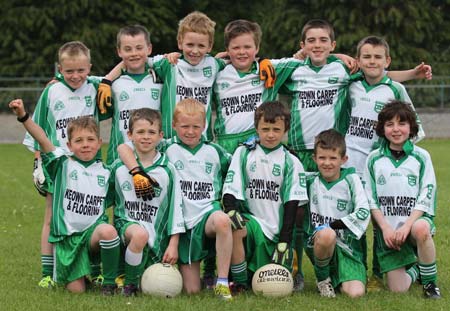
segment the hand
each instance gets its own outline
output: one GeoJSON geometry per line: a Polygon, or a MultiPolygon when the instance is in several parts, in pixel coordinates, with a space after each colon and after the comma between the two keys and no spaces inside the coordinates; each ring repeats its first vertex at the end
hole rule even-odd
{"type": "Polygon", "coordinates": [[[253,135],[250,137],[244,142],[241,144],[244,146],[249,150],[254,150],[259,142],[259,137],[257,135],[253,135]]]}
{"type": "Polygon", "coordinates": [[[395,231],[389,226],[385,227],[387,228],[382,229],[383,238],[385,243],[389,248],[397,250],[400,250],[400,248],[397,244],[395,238],[395,231]]]}
{"type": "Polygon", "coordinates": [[[410,233],[410,227],[404,224],[394,232],[394,239],[395,245],[399,248],[401,247],[406,240],[408,236],[410,233]]]}
{"type": "Polygon", "coordinates": [[[101,114],[105,114],[107,112],[107,108],[105,107],[110,107],[112,104],[112,99],[111,88],[112,82],[106,78],[102,79],[99,85],[97,92],[97,105],[101,114]]]}
{"type": "Polygon", "coordinates": [[[301,49],[299,50],[293,54],[293,58],[300,60],[302,60],[306,59],[307,55],[304,51],[305,50],[301,49]]]}
{"type": "Polygon", "coordinates": [[[289,244],[285,242],[279,242],[276,247],[273,253],[272,258],[272,262],[281,265],[286,266],[290,264],[291,256],[291,252],[289,246],[289,244]]]}
{"type": "Polygon", "coordinates": [[[246,222],[241,215],[237,210],[230,210],[227,214],[229,217],[231,221],[232,230],[239,230],[244,228],[245,226],[245,222],[246,222]]]}
{"type": "Polygon", "coordinates": [[[431,80],[432,78],[432,67],[429,65],[424,64],[424,62],[423,62],[414,68],[415,76],[416,79],[422,79],[431,80]]]}
{"type": "Polygon", "coordinates": [[[181,53],[177,52],[174,52],[166,54],[165,53],[164,57],[167,58],[168,62],[173,65],[177,64],[178,63],[178,59],[181,57],[181,53]]]}
{"type": "Polygon", "coordinates": [[[351,74],[352,74],[358,71],[359,68],[357,63],[355,59],[352,57],[345,54],[335,54],[335,56],[341,60],[348,68],[349,69],[351,74]]]}
{"type": "Polygon", "coordinates": [[[160,185],[151,177],[139,166],[134,168],[129,172],[133,177],[133,181],[137,198],[141,198],[145,201],[148,200],[152,200],[155,195],[154,188],[160,185]]]}
{"type": "Polygon", "coordinates": [[[47,193],[47,192],[44,187],[46,178],[45,177],[42,166],[42,159],[40,158],[35,158],[34,160],[33,173],[32,172],[34,185],[37,190],[39,194],[45,197],[47,193]]]}
{"type": "Polygon", "coordinates": [[[163,264],[164,263],[168,263],[172,265],[176,264],[178,259],[178,248],[176,247],[174,247],[169,244],[169,246],[167,247],[162,259],[163,264]]]}
{"type": "Polygon", "coordinates": [[[265,88],[271,88],[274,86],[276,79],[276,74],[273,66],[270,60],[265,58],[261,58],[259,61],[259,71],[260,79],[264,81],[265,81],[265,88]]]}
{"type": "Polygon", "coordinates": [[[26,114],[24,106],[22,99],[14,99],[9,103],[9,107],[17,117],[21,118],[22,117],[26,114]]]}
{"type": "Polygon", "coordinates": [[[228,52],[224,51],[223,52],[219,52],[213,57],[217,58],[224,59],[229,59],[229,57],[228,52]]]}

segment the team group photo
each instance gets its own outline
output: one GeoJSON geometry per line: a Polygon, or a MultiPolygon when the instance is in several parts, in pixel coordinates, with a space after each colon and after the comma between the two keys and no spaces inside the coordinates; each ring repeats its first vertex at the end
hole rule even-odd
{"type": "Polygon", "coordinates": [[[446,34],[436,43],[425,39],[430,23],[446,27],[448,4],[424,4],[420,16],[411,0],[399,5],[381,1],[378,8],[366,2],[332,1],[335,7],[327,7],[325,1],[292,3],[284,0],[257,4],[225,3],[214,1],[149,1],[144,4],[132,0],[107,6],[101,1],[57,4],[61,7],[50,14],[50,1],[39,7],[24,7],[15,1],[5,6],[11,16],[22,11],[36,26],[35,37],[22,44],[22,38],[32,35],[26,22],[15,38],[5,29],[5,46],[14,45],[13,60],[34,40],[51,42],[40,57],[32,56],[31,66],[6,66],[0,77],[5,132],[2,138],[3,187],[2,262],[4,310],[85,308],[178,310],[235,309],[293,309],[365,308],[369,310],[444,310],[449,291],[448,218],[450,174],[448,170],[449,136],[445,119],[450,112],[445,84],[450,59],[434,50],[450,46],[446,34]],[[70,26],[72,22],[105,11],[90,28],[70,26]],[[54,39],[39,35],[40,24],[48,28],[54,39]],[[55,28],[66,16],[68,32],[55,28]],[[103,40],[107,33],[109,50],[102,56],[103,40]],[[344,30],[363,19],[360,30],[344,30]],[[27,83],[34,80],[43,84],[27,90],[27,83]],[[93,10],[83,18],[82,9],[93,10]],[[42,67],[40,78],[33,71],[42,67]]]}

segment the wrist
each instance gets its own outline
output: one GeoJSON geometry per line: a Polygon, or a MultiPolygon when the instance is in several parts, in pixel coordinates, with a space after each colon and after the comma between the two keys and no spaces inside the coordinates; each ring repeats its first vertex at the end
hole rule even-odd
{"type": "Polygon", "coordinates": [[[133,175],[141,171],[141,170],[140,166],[137,166],[133,168],[129,171],[130,176],[131,175],[133,175]]]}
{"type": "Polygon", "coordinates": [[[26,111],[24,115],[20,117],[18,115],[17,120],[18,122],[23,123],[29,119],[29,115],[26,111]]]}

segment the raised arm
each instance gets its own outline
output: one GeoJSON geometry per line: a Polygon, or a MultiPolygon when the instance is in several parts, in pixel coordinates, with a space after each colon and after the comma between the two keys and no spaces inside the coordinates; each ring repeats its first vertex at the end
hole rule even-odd
{"type": "Polygon", "coordinates": [[[13,99],[9,104],[9,108],[14,112],[17,117],[17,120],[23,124],[25,128],[30,134],[40,145],[42,151],[46,153],[55,150],[54,146],[48,138],[45,133],[43,129],[32,120],[29,115],[25,110],[24,105],[22,99],[13,99]]]}

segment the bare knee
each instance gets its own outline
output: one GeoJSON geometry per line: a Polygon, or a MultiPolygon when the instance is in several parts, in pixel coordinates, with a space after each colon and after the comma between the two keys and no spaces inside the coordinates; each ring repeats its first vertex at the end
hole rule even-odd
{"type": "Polygon", "coordinates": [[[327,228],[318,232],[314,240],[314,245],[316,245],[321,248],[328,247],[335,245],[336,241],[336,234],[334,230],[327,228]]]}
{"type": "Polygon", "coordinates": [[[231,222],[229,216],[222,212],[218,213],[217,213],[213,216],[215,217],[214,220],[215,228],[217,233],[221,233],[225,234],[231,232],[231,222]]]}
{"type": "Polygon", "coordinates": [[[117,237],[117,232],[115,228],[111,225],[107,224],[102,224],[100,228],[99,226],[99,236],[101,240],[111,240],[117,237]]]}
{"type": "Polygon", "coordinates": [[[363,283],[363,282],[355,280],[352,281],[344,282],[341,287],[341,291],[345,294],[351,298],[356,298],[361,297],[365,295],[365,287],[363,283]]]}
{"type": "Polygon", "coordinates": [[[430,227],[428,223],[424,220],[417,220],[413,225],[412,230],[411,228],[411,233],[416,242],[420,244],[420,243],[425,241],[431,238],[430,227]]]}
{"type": "Polygon", "coordinates": [[[72,293],[81,293],[85,292],[85,287],[84,278],[80,278],[67,284],[66,287],[66,289],[72,293]]]}

